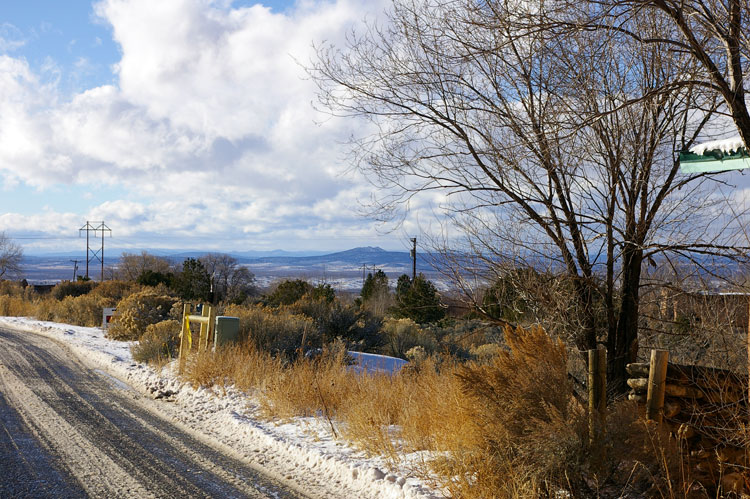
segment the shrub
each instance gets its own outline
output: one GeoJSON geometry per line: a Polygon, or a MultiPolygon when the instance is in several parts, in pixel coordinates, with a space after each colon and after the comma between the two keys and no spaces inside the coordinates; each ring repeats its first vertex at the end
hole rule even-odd
{"type": "Polygon", "coordinates": [[[114,318],[107,334],[109,338],[123,341],[136,340],[143,334],[148,326],[166,320],[176,299],[165,295],[157,294],[157,290],[149,288],[133,294],[122,300],[117,306],[118,313],[114,318]]]}
{"type": "Polygon", "coordinates": [[[307,317],[293,313],[285,309],[273,309],[261,306],[244,307],[230,304],[225,311],[225,315],[240,317],[240,340],[249,343],[258,350],[288,356],[293,356],[295,351],[303,347],[303,342],[306,348],[320,346],[320,336],[312,320],[307,317]]]}
{"type": "Polygon", "coordinates": [[[329,301],[322,298],[315,299],[307,295],[293,305],[289,306],[287,310],[310,317],[314,322],[325,344],[338,339],[345,341],[351,348],[361,351],[371,351],[384,343],[380,331],[382,320],[353,304],[345,305],[337,300],[329,301]]]}
{"type": "Polygon", "coordinates": [[[490,344],[485,344],[472,348],[470,352],[478,361],[483,362],[489,362],[495,357],[499,355],[504,351],[501,345],[494,343],[488,343],[490,344]]]}
{"type": "Polygon", "coordinates": [[[181,324],[177,321],[173,320],[167,320],[154,324],[147,325],[145,332],[141,337],[137,344],[130,346],[134,361],[152,363],[159,365],[176,356],[179,351],[179,336],[181,328],[181,324]]]}
{"type": "Polygon", "coordinates": [[[414,347],[418,346],[422,346],[427,353],[434,353],[438,345],[433,338],[425,334],[421,328],[413,320],[406,318],[399,319],[391,318],[386,318],[383,323],[382,331],[384,338],[384,345],[381,352],[386,355],[403,358],[406,358],[406,353],[414,347]]]}
{"type": "Polygon", "coordinates": [[[153,287],[162,284],[169,286],[174,286],[175,277],[173,273],[169,272],[160,272],[148,269],[145,269],[138,277],[136,281],[139,284],[153,287]]]}
{"type": "Polygon", "coordinates": [[[27,288],[22,283],[18,281],[0,280],[0,296],[4,295],[7,296],[20,297],[24,295],[24,290],[27,288]]]}
{"type": "Polygon", "coordinates": [[[0,316],[7,316],[24,317],[34,315],[34,307],[32,303],[19,296],[4,295],[0,295],[0,316]]]}
{"type": "Polygon", "coordinates": [[[62,281],[55,286],[52,290],[52,295],[55,299],[62,300],[67,297],[78,297],[87,294],[93,290],[98,284],[94,281],[89,280],[87,281],[62,281]]]}
{"type": "MultiPolygon", "coordinates": [[[[46,312],[46,319],[69,324],[88,327],[100,326],[102,317],[102,308],[108,305],[106,298],[89,294],[75,297],[71,296],[67,296],[61,301],[50,300],[49,308],[46,312]]],[[[38,310],[37,314],[42,315],[38,310]]]]}
{"type": "Polygon", "coordinates": [[[91,292],[93,294],[107,299],[108,306],[113,307],[124,298],[132,294],[140,288],[133,283],[128,281],[114,280],[100,282],[91,292]]]}

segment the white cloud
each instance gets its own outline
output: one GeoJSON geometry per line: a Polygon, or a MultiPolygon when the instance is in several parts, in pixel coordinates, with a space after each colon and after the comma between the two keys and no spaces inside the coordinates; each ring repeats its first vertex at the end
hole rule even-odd
{"type": "Polygon", "coordinates": [[[341,120],[320,120],[311,106],[315,89],[297,62],[311,59],[313,42],[339,40],[368,13],[381,12],[385,1],[341,0],[334,2],[302,2],[281,14],[260,5],[232,9],[227,1],[191,0],[104,0],[94,7],[100,21],[111,25],[115,41],[121,46],[122,57],[116,67],[118,83],[89,89],[63,102],[53,82],[32,73],[24,59],[0,56],[0,176],[7,187],[19,182],[42,187],[63,182],[123,186],[139,200],[114,199],[91,210],[85,217],[104,220],[125,237],[141,233],[183,234],[202,221],[215,233],[252,244],[253,238],[336,238],[373,236],[373,224],[357,217],[357,200],[369,197],[371,187],[360,178],[340,175],[345,168],[339,144],[361,123],[341,120]]]}
{"type": "Polygon", "coordinates": [[[26,42],[20,30],[12,24],[6,22],[1,24],[0,25],[0,53],[5,53],[17,50],[24,46],[26,42]]]}

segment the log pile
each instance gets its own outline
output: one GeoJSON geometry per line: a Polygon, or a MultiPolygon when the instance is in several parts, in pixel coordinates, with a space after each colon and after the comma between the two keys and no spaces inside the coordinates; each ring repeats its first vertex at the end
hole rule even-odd
{"type": "MultiPolygon", "coordinates": [[[[693,477],[710,490],[720,488],[723,492],[750,493],[750,485],[747,481],[750,467],[748,444],[748,417],[747,378],[725,370],[695,366],[668,364],[662,419],[675,437],[684,442],[682,447],[685,459],[693,473],[693,477]]],[[[630,388],[629,398],[645,405],[649,379],[649,363],[637,363],[626,366],[631,377],[627,383],[630,388]]]]}

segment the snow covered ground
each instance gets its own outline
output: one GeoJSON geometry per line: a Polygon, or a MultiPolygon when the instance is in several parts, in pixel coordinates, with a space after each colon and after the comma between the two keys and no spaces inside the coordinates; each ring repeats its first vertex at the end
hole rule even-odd
{"type": "Polygon", "coordinates": [[[84,362],[111,378],[114,389],[123,381],[135,389],[153,398],[169,401],[158,404],[158,409],[176,422],[207,438],[216,440],[245,456],[271,475],[294,485],[300,490],[319,497],[364,498],[439,498],[444,496],[410,474],[407,464],[391,470],[384,459],[368,456],[342,441],[334,438],[326,421],[321,418],[295,418],[292,422],[265,421],[257,417],[258,406],[256,401],[233,389],[195,389],[179,381],[169,367],[159,371],[149,366],[134,362],[130,352],[131,343],[107,340],[101,328],[87,328],[14,317],[0,317],[0,325],[35,333],[63,342],[84,362]]]}

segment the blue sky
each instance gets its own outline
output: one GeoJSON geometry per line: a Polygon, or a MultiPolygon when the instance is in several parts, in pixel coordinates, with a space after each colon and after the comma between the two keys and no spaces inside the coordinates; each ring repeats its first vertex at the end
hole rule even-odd
{"type": "Polygon", "coordinates": [[[345,32],[383,9],[386,3],[363,0],[236,1],[224,0],[123,0],[79,1],[32,0],[2,3],[0,14],[0,230],[19,240],[28,253],[80,250],[78,230],[88,220],[104,220],[113,229],[113,247],[132,251],[144,248],[220,250],[310,249],[335,250],[367,245],[403,250],[431,209],[431,201],[417,203],[401,229],[393,232],[361,215],[360,205],[372,195],[372,185],[347,169],[343,141],[366,125],[358,122],[324,119],[312,107],[315,89],[295,60],[310,60],[314,41],[342,42],[345,32]]]}

